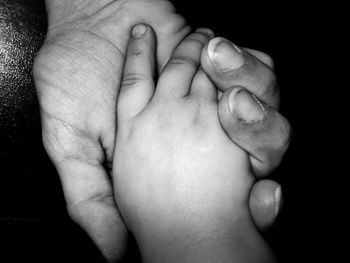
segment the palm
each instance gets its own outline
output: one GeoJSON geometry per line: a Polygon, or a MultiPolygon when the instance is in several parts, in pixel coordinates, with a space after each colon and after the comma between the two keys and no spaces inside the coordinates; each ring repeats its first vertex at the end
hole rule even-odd
{"type": "MultiPolygon", "coordinates": [[[[86,32],[68,32],[58,36],[52,42],[48,41],[41,51],[41,54],[35,65],[35,79],[42,111],[43,125],[43,136],[46,147],[53,160],[56,161],[68,206],[74,218],[78,221],[83,217],[87,206],[96,200],[100,203],[100,209],[95,205],[89,209],[98,213],[102,212],[109,217],[111,222],[121,222],[113,227],[117,232],[123,227],[113,201],[113,191],[108,179],[108,175],[101,165],[104,161],[105,155],[110,158],[109,154],[114,145],[115,119],[113,105],[116,94],[118,79],[115,70],[117,63],[122,63],[123,55],[111,47],[107,42],[100,38],[94,38],[86,32]],[[90,166],[95,165],[101,166],[97,172],[87,177],[73,175],[76,168],[75,160],[83,161],[82,165],[90,166]],[[113,60],[109,60],[98,54],[98,50],[108,50],[113,60]],[[67,160],[73,160],[69,166],[63,170],[59,164],[67,160]],[[89,50],[88,45],[95,44],[96,52],[89,50]],[[66,40],[74,34],[73,41],[66,40]],[[113,205],[104,205],[108,202],[113,205]]],[[[121,235],[115,235],[116,243],[123,244],[125,232],[121,235]]],[[[90,226],[85,226],[88,230],[90,226]]]]}

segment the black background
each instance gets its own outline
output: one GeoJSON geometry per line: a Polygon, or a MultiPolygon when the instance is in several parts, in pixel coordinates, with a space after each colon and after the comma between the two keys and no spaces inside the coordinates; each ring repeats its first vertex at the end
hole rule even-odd
{"type": "MultiPolygon", "coordinates": [[[[340,153],[329,149],[328,144],[342,144],[344,139],[331,137],[328,131],[342,128],[330,113],[331,104],[341,93],[333,80],[339,78],[330,71],[337,65],[333,59],[337,54],[331,42],[336,41],[335,29],[337,25],[329,21],[334,13],[330,8],[317,5],[308,6],[295,2],[288,4],[256,4],[246,1],[239,3],[232,1],[198,1],[174,2],[177,9],[193,27],[208,27],[214,30],[216,35],[226,37],[238,45],[263,51],[271,55],[274,59],[281,92],[281,113],[290,120],[294,132],[291,146],[281,166],[272,176],[283,185],[284,207],[274,228],[267,232],[266,236],[281,262],[314,262],[327,260],[334,263],[341,252],[341,240],[337,238],[339,221],[344,209],[340,210],[337,204],[343,194],[339,186],[343,184],[345,175],[337,171],[332,161],[340,153]],[[328,83],[329,75],[332,81],[328,83]]],[[[42,261],[46,262],[57,261],[99,262],[103,260],[94,246],[80,229],[70,221],[67,215],[58,177],[42,146],[40,134],[40,122],[31,73],[32,58],[44,39],[46,31],[46,18],[44,0],[0,1],[0,45],[10,48],[10,60],[0,48],[0,65],[7,65],[0,69],[0,262],[42,261]]]]}

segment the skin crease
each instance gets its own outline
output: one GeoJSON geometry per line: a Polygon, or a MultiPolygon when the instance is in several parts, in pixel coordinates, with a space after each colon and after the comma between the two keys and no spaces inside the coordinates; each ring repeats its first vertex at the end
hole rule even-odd
{"type": "MultiPolygon", "coordinates": [[[[110,147],[104,147],[106,148],[101,150],[95,151],[91,151],[91,148],[96,148],[96,146],[100,147],[99,143],[96,143],[95,139],[93,138],[98,137],[103,138],[104,136],[104,132],[99,132],[97,136],[96,135],[91,136],[91,134],[90,130],[88,131],[82,136],[86,138],[81,139],[81,143],[78,148],[79,152],[81,149],[87,152],[87,157],[89,160],[94,159],[94,157],[98,156],[97,161],[98,165],[102,160],[102,153],[106,150],[108,156],[109,151],[110,147]],[[92,137],[91,139],[90,136],[92,137]],[[93,141],[95,142],[90,142],[93,141]]],[[[73,24],[74,19],[78,19],[75,21],[77,21],[81,18],[76,18],[70,17],[70,19],[69,19],[71,23],[66,25],[62,25],[62,24],[51,27],[51,29],[56,29],[51,31],[51,36],[52,38],[47,41],[46,45],[47,51],[51,52],[52,50],[49,49],[52,42],[60,43],[60,41],[67,37],[69,38],[69,34],[64,33],[68,27],[69,30],[75,31],[74,32],[71,37],[76,37],[76,33],[81,30],[80,29],[76,31],[74,30],[76,30],[74,23],[73,24]]],[[[116,49],[113,46],[105,43],[101,44],[100,38],[100,36],[96,36],[95,40],[96,40],[95,44],[98,44],[92,49],[102,49],[106,47],[113,49],[116,49]],[[100,44],[102,45],[100,47],[99,44],[100,44]]],[[[65,142],[59,146],[65,147],[68,145],[74,145],[77,141],[74,138],[70,141],[63,141],[65,142]]],[[[69,97],[70,97],[72,101],[79,97],[79,95],[68,93],[64,96],[69,97]]],[[[74,119],[78,117],[78,120],[82,115],[86,114],[83,112],[81,112],[75,115],[72,114],[72,119],[74,119]]],[[[61,51],[66,44],[66,48],[69,48],[69,43],[63,41],[61,47],[61,51]]],[[[98,25],[94,24],[90,24],[89,27],[89,31],[92,27],[94,30],[99,27],[98,25]]],[[[60,58],[58,54],[56,55],[58,56],[50,57],[54,60],[64,60],[65,58],[64,59],[60,58]]],[[[65,148],[64,151],[67,152],[73,152],[77,149],[65,148]]],[[[114,80],[113,79],[113,75],[116,74],[120,74],[117,72],[112,72],[111,75],[111,82],[116,81],[114,80]]],[[[109,137],[104,143],[103,141],[104,145],[110,144],[108,143],[112,140],[109,137]]],[[[64,132],[58,135],[63,137],[60,138],[66,137],[67,133],[64,132]]],[[[69,133],[77,131],[78,133],[81,132],[81,129],[76,130],[72,129],[69,133]]],[[[62,126],[69,127],[68,123],[61,123],[60,125],[62,126]]],[[[51,25],[55,23],[54,18],[50,17],[53,19],[50,21],[51,25]]],[[[89,102],[85,102],[80,106],[89,105],[89,102]]],[[[91,39],[91,35],[89,34],[85,34],[87,35],[87,39],[91,39]]],[[[120,44],[120,49],[124,49],[123,44],[120,44]]],[[[102,64],[109,59],[105,59],[107,60],[101,60],[101,64],[102,64]]],[[[78,67],[85,63],[77,63],[78,67]]],[[[169,51],[162,51],[160,53],[164,53],[168,52],[169,54],[169,51]]],[[[104,99],[101,99],[102,103],[106,103],[104,99]]],[[[92,161],[91,163],[92,165],[96,164],[96,162],[92,161]]],[[[25,65],[28,67],[30,64],[30,60],[29,63],[25,65]]],[[[71,200],[68,195],[67,201],[71,200]]],[[[63,19],[58,17],[57,15],[57,20],[63,19]]],[[[65,67],[66,65],[63,63],[61,66],[65,67]]],[[[112,126],[106,125],[108,129],[112,126]]],[[[55,121],[59,122],[60,118],[59,118],[55,121]]],[[[64,104],[63,99],[60,103],[64,104]]],[[[72,158],[73,159],[75,158],[74,154],[73,154],[72,158]]],[[[91,119],[97,119],[92,116],[91,119]]],[[[72,216],[75,217],[74,212],[73,212],[72,216]]],[[[159,30],[160,34],[163,30],[159,30]]],[[[46,51],[43,51],[45,57],[46,54],[44,52],[46,51]]],[[[102,69],[107,71],[109,70],[107,69],[102,69]]],[[[52,101],[56,104],[58,102],[52,101]]],[[[73,114],[74,111],[69,112],[73,114]]],[[[86,10],[88,10],[88,7],[86,7],[86,10]]],[[[75,13],[73,11],[71,15],[75,13]]],[[[90,19],[86,19],[87,22],[90,19]]],[[[127,42],[123,40],[125,44],[127,42]]],[[[110,62],[113,64],[114,62],[115,61],[110,62]]],[[[101,73],[102,76],[105,73],[101,73]]],[[[90,99],[88,98],[84,98],[88,100],[90,99]]],[[[104,119],[102,118],[96,118],[98,119],[104,119]]],[[[96,128],[92,128],[93,131],[96,128]]],[[[114,205],[114,202],[110,203],[114,205]]],[[[109,112],[108,108],[106,111],[109,112]]],[[[114,11],[112,10],[111,14],[114,11]]],[[[112,109],[113,107],[114,106],[110,107],[112,109]]],[[[79,78],[77,75],[77,79],[79,78]]],[[[71,85],[71,83],[67,84],[71,85]]],[[[63,90],[59,91],[63,92],[63,90]]],[[[38,95],[42,95],[44,94],[40,94],[38,95]]],[[[97,95],[99,94],[95,94],[93,95],[97,95]]],[[[85,125],[83,129],[85,129],[85,125]]],[[[80,142],[80,138],[79,140],[78,142],[80,142]]],[[[87,55],[91,55],[91,52],[90,54],[87,55]]],[[[66,112],[65,115],[63,116],[66,116],[66,112]]],[[[62,75],[64,75],[63,72],[62,75]]],[[[76,93],[79,94],[79,92],[76,93]]],[[[79,104],[78,107],[80,107],[79,104]]],[[[99,126],[99,124],[96,125],[99,126]]],[[[91,45],[90,48],[92,47],[91,45]]],[[[163,63],[158,63],[161,64],[163,63]]],[[[56,151],[55,154],[57,153],[56,151]]]]}

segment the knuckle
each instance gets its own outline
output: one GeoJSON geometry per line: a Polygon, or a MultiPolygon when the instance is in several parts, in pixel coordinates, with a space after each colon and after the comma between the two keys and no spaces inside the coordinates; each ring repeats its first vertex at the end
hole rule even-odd
{"type": "Polygon", "coordinates": [[[174,4],[167,0],[168,1],[160,0],[157,7],[158,10],[161,10],[162,15],[164,13],[168,14],[167,15],[167,19],[162,21],[165,23],[160,24],[156,25],[164,29],[166,31],[176,32],[177,31],[181,28],[185,26],[187,24],[185,19],[182,15],[178,14],[174,5],[174,4]]]}
{"type": "Polygon", "coordinates": [[[272,70],[269,70],[266,75],[268,88],[269,88],[273,91],[276,92],[278,90],[277,79],[276,75],[275,74],[272,70]]]}
{"type": "Polygon", "coordinates": [[[289,147],[292,137],[292,128],[288,120],[286,119],[284,119],[284,128],[283,132],[284,136],[283,137],[282,144],[287,148],[289,147]]]}
{"type": "Polygon", "coordinates": [[[263,71],[264,73],[265,74],[261,75],[263,79],[261,82],[262,87],[261,88],[261,98],[268,103],[275,107],[278,107],[279,95],[279,87],[278,85],[276,76],[273,70],[269,68],[265,68],[267,69],[263,71]]]}
{"type": "Polygon", "coordinates": [[[276,140],[276,149],[283,154],[288,148],[290,144],[292,136],[292,129],[290,124],[288,120],[282,116],[280,124],[278,127],[278,140],[276,140]]]}
{"type": "Polygon", "coordinates": [[[137,57],[143,54],[144,52],[143,47],[141,42],[143,41],[139,39],[135,40],[134,40],[131,46],[130,51],[128,55],[129,56],[137,57]]]}
{"type": "Polygon", "coordinates": [[[260,137],[265,139],[259,141],[255,141],[258,146],[256,149],[256,151],[260,157],[259,159],[265,164],[267,169],[270,171],[276,168],[280,164],[283,159],[284,155],[289,147],[291,139],[291,126],[289,122],[282,116],[275,112],[276,116],[271,118],[264,124],[267,124],[266,128],[263,131],[263,135],[264,136],[260,137]]]}
{"type": "Polygon", "coordinates": [[[169,13],[175,13],[176,11],[175,6],[171,2],[167,0],[168,1],[158,1],[157,5],[158,4],[159,6],[158,7],[165,11],[169,13]]]}

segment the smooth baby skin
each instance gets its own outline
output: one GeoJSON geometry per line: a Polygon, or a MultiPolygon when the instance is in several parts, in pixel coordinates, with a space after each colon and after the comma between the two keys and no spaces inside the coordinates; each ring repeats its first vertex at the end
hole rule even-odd
{"type": "MultiPolygon", "coordinates": [[[[126,223],[138,242],[144,262],[272,262],[274,257],[256,229],[249,212],[248,205],[249,192],[254,182],[254,176],[251,170],[249,157],[246,152],[233,143],[222,128],[217,115],[218,91],[199,67],[202,49],[211,37],[205,30],[199,30],[189,36],[177,47],[156,84],[153,78],[155,73],[154,56],[154,34],[149,26],[145,33],[141,25],[135,28],[134,37],[130,40],[122,85],[118,100],[118,127],[115,153],[113,178],[118,206],[126,223]]],[[[237,94],[244,91],[236,89],[237,94]]]]}

